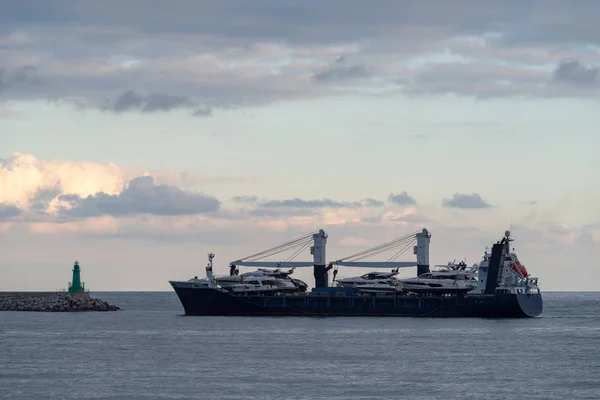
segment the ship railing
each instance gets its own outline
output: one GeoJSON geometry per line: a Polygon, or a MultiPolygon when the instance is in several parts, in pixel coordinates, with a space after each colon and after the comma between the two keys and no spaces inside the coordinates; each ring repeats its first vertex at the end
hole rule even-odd
{"type": "Polygon", "coordinates": [[[538,277],[528,277],[526,281],[527,282],[531,285],[537,286],[538,284],[538,277]]]}

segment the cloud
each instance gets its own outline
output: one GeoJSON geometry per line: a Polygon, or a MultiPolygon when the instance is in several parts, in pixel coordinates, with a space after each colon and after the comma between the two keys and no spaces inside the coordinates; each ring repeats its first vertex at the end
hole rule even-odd
{"type": "Polygon", "coordinates": [[[370,198],[368,198],[361,201],[360,204],[363,207],[380,207],[384,206],[385,203],[382,201],[370,198]]]}
{"type": "Polygon", "coordinates": [[[161,109],[162,110],[167,110],[181,105],[186,103],[186,98],[181,96],[172,96],[161,94],[153,94],[146,97],[141,95],[134,91],[127,91],[120,96],[114,103],[111,108],[111,110],[117,113],[134,109],[142,108],[142,111],[149,112],[161,109]]]}
{"type": "Polygon", "coordinates": [[[370,76],[371,74],[369,70],[365,65],[359,64],[347,64],[345,56],[341,56],[331,63],[323,70],[316,72],[312,75],[312,79],[316,82],[334,82],[351,80],[357,78],[362,78],[370,76]]]}
{"type": "Polygon", "coordinates": [[[244,178],[232,176],[203,176],[193,171],[176,172],[161,170],[150,170],[138,167],[120,166],[113,163],[102,164],[82,161],[56,160],[39,160],[31,154],[13,153],[8,159],[0,159],[0,203],[4,202],[12,204],[24,210],[55,212],[59,206],[59,195],[68,195],[77,198],[85,198],[100,193],[108,195],[119,195],[127,186],[132,179],[142,176],[151,176],[156,185],[171,185],[183,188],[222,184],[234,184],[243,182],[244,178]]]}
{"type": "Polygon", "coordinates": [[[111,194],[119,193],[123,189],[125,182],[125,174],[122,169],[113,163],[104,164],[56,160],[37,160],[32,154],[14,153],[9,159],[0,159],[0,202],[6,202],[14,204],[27,210],[30,202],[36,198],[40,192],[49,191],[55,191],[59,193],[67,193],[84,196],[100,192],[111,194]]]}
{"type": "Polygon", "coordinates": [[[110,6],[89,3],[76,9],[67,1],[50,2],[34,12],[25,2],[14,2],[5,6],[0,16],[1,88],[3,100],[78,99],[74,104],[105,108],[118,112],[138,110],[144,114],[190,107],[194,116],[209,116],[206,104],[243,106],[350,93],[338,83],[361,83],[361,89],[376,94],[392,91],[410,95],[433,95],[449,93],[478,98],[505,96],[590,96],[576,89],[586,82],[596,82],[600,56],[594,47],[600,42],[600,29],[593,16],[600,11],[600,5],[589,0],[577,5],[557,1],[501,4],[435,0],[412,4],[383,0],[367,10],[359,0],[347,0],[342,7],[334,3],[309,1],[291,5],[271,0],[256,4],[241,0],[222,1],[211,4],[184,2],[187,7],[167,9],[161,0],[128,3],[109,2],[110,6]],[[539,7],[544,7],[544,17],[540,19],[534,11],[539,7]],[[567,85],[559,89],[553,87],[556,78],[567,85]],[[128,18],[134,10],[136,15],[135,22],[128,18]]]}
{"type": "Polygon", "coordinates": [[[336,201],[328,198],[307,200],[299,198],[295,198],[282,200],[265,200],[253,195],[251,196],[233,196],[232,201],[236,203],[240,203],[253,204],[262,208],[304,208],[308,209],[327,208],[343,208],[380,207],[384,205],[385,203],[377,199],[367,198],[360,201],[349,202],[343,201],[336,201]]]}
{"type": "Polygon", "coordinates": [[[8,219],[14,217],[18,216],[22,214],[22,210],[16,206],[11,204],[5,203],[0,203],[0,220],[8,219]]]}
{"type": "Polygon", "coordinates": [[[389,195],[388,200],[391,203],[401,205],[416,205],[416,202],[413,197],[409,195],[406,191],[404,191],[399,194],[394,195],[393,193],[389,195]]]}
{"type": "Polygon", "coordinates": [[[249,214],[253,217],[258,217],[277,218],[293,216],[313,216],[318,214],[318,211],[308,208],[257,208],[251,210],[249,214]]]}
{"type": "Polygon", "coordinates": [[[0,69],[0,95],[4,91],[10,89],[25,90],[29,87],[33,86],[40,85],[41,81],[39,75],[39,70],[37,67],[29,65],[23,65],[15,68],[3,70],[0,69]]]}
{"type": "Polygon", "coordinates": [[[251,195],[253,196],[234,196],[232,199],[233,202],[240,203],[258,203],[260,200],[258,196],[251,195]]]}
{"type": "Polygon", "coordinates": [[[361,203],[357,202],[353,203],[342,202],[326,199],[305,200],[298,198],[292,198],[294,199],[278,200],[272,200],[263,202],[259,205],[264,208],[277,208],[275,207],[284,208],[326,208],[359,207],[361,203]]]}
{"type": "Polygon", "coordinates": [[[446,207],[460,208],[465,209],[477,209],[488,208],[493,207],[485,201],[478,193],[469,194],[455,193],[451,199],[442,199],[442,205],[446,207]]]}
{"type": "Polygon", "coordinates": [[[266,200],[254,195],[249,196],[235,196],[231,199],[234,203],[244,205],[240,211],[253,218],[264,218],[272,221],[284,218],[293,223],[304,224],[339,224],[348,221],[360,221],[364,218],[368,218],[380,214],[385,206],[385,202],[372,198],[368,198],[358,201],[340,201],[327,198],[321,199],[307,199],[295,198],[280,200],[266,200]]]}
{"type": "MultiPolygon", "coordinates": [[[[154,93],[144,96],[132,90],[130,90],[120,95],[114,102],[105,104],[103,110],[111,111],[115,113],[119,113],[136,110],[145,113],[151,113],[159,111],[164,112],[183,107],[193,107],[194,105],[187,96],[170,95],[161,93],[154,93]]],[[[194,114],[195,116],[198,111],[202,112],[204,110],[197,110],[194,114]]],[[[210,115],[210,109],[209,113],[204,115],[210,115]]]]}
{"type": "Polygon", "coordinates": [[[99,193],[82,198],[76,195],[62,195],[58,197],[60,215],[82,218],[106,215],[116,216],[132,214],[147,214],[171,216],[205,213],[217,211],[220,206],[220,202],[212,196],[182,190],[174,186],[162,184],[157,186],[150,175],[133,179],[121,193],[114,195],[99,193]]]}
{"type": "Polygon", "coordinates": [[[192,114],[193,116],[200,117],[207,117],[212,116],[212,108],[208,107],[204,108],[199,108],[195,110],[192,114]]]}
{"type": "Polygon", "coordinates": [[[579,61],[575,60],[565,60],[560,62],[554,71],[553,74],[554,79],[558,82],[573,85],[590,85],[595,86],[600,83],[600,67],[586,66],[579,61]]]}
{"type": "Polygon", "coordinates": [[[390,221],[401,222],[405,222],[415,224],[419,224],[421,223],[430,221],[430,219],[423,215],[412,213],[410,213],[405,215],[394,217],[389,218],[390,221]]]}

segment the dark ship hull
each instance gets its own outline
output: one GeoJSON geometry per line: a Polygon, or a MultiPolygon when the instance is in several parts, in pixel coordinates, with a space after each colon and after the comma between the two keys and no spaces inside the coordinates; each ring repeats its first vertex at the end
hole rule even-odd
{"type": "Polygon", "coordinates": [[[536,317],[542,313],[543,305],[541,293],[504,293],[469,295],[457,295],[450,297],[416,296],[366,296],[314,294],[308,295],[249,296],[235,295],[221,289],[180,287],[174,281],[172,285],[182,304],[186,315],[207,316],[339,316],[442,317],[469,317],[514,318],[536,317]]]}

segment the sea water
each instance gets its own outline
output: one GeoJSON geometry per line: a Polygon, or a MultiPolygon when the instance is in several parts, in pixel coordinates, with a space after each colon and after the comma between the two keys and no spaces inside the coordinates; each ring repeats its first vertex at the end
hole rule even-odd
{"type": "Polygon", "coordinates": [[[166,399],[473,399],[600,399],[600,293],[544,293],[544,313],[538,318],[501,320],[487,319],[247,317],[186,317],[174,292],[109,292],[91,294],[125,309],[119,312],[56,313],[0,312],[0,399],[130,399],[135,400],[166,399]]]}

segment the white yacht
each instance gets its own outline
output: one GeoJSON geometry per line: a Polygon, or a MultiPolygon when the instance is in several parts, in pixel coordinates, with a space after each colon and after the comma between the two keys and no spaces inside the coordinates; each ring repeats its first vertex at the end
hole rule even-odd
{"type": "Polygon", "coordinates": [[[216,282],[222,287],[227,288],[236,285],[242,285],[247,283],[251,280],[254,281],[259,278],[271,278],[277,280],[281,292],[305,292],[307,288],[307,284],[300,280],[290,278],[289,275],[293,273],[293,269],[287,271],[283,271],[279,269],[274,269],[260,268],[255,271],[251,271],[240,274],[236,274],[225,276],[219,276],[215,278],[216,282]]]}
{"type": "Polygon", "coordinates": [[[399,292],[403,290],[403,286],[401,282],[396,279],[379,279],[377,280],[373,280],[368,283],[355,285],[353,288],[359,292],[364,293],[394,293],[399,292]]]}
{"type": "Polygon", "coordinates": [[[247,294],[251,295],[264,294],[273,294],[284,291],[283,290],[280,280],[272,277],[262,276],[251,276],[245,279],[243,283],[233,284],[225,289],[237,294],[247,294]]]}
{"type": "Polygon", "coordinates": [[[463,262],[456,264],[452,262],[447,265],[442,266],[437,270],[432,271],[413,278],[402,279],[401,282],[405,289],[410,292],[420,293],[425,292],[434,292],[438,293],[449,292],[467,292],[478,287],[477,276],[477,263],[470,268],[463,262]]]}
{"type": "Polygon", "coordinates": [[[398,274],[398,270],[394,270],[390,272],[372,272],[356,277],[337,279],[337,285],[340,287],[349,288],[353,288],[359,285],[368,285],[380,280],[396,280],[395,276],[398,274]]]}

